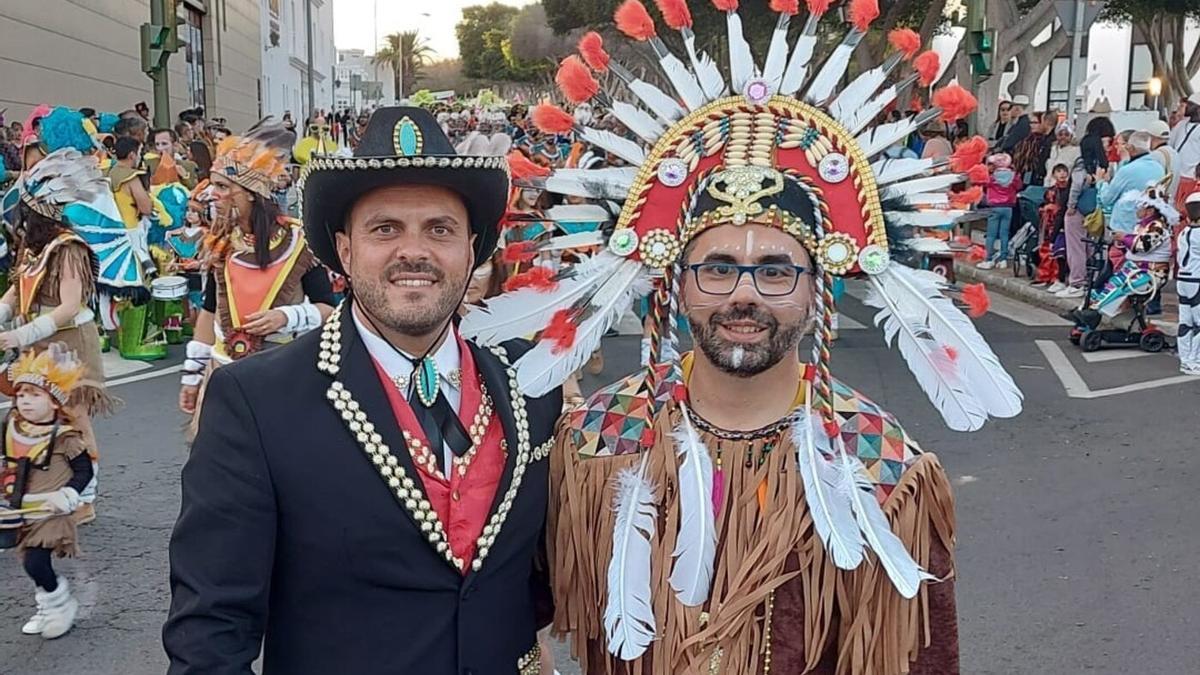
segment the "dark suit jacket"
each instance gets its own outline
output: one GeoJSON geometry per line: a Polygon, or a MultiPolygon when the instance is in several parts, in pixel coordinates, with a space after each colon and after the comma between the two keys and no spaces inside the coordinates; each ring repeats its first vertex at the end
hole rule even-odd
{"type": "MultiPolygon", "coordinates": [[[[544,557],[543,530],[547,499],[547,459],[530,460],[506,521],[479,570],[460,575],[435,549],[413,515],[389,488],[325,395],[334,378],[316,369],[321,333],[317,330],[296,341],[215,371],[206,392],[198,436],[182,475],[182,508],[170,545],[172,602],[163,637],[172,675],[246,675],[262,647],[264,675],[513,675],[519,659],[534,647],[536,630],[550,621],[549,593],[544,557]]],[[[409,476],[419,479],[370,357],[349,316],[343,316],[340,381],[351,392],[409,476]]],[[[513,481],[518,445],[507,370],[491,351],[470,346],[503,425],[509,450],[508,462],[491,510],[494,514],[513,481]]],[[[526,401],[532,448],[551,439],[562,396],[557,393],[526,401]]],[[[523,343],[506,345],[510,359],[517,359],[523,343]]]]}
{"type": "Polygon", "coordinates": [[[1032,128],[1028,115],[1022,115],[1016,122],[1010,123],[1008,130],[998,149],[1000,151],[1010,154],[1014,153],[1018,144],[1031,134],[1032,128]]]}

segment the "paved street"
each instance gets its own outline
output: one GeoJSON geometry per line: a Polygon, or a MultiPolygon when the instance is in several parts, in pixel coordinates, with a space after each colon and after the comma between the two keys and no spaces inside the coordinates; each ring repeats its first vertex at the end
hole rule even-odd
{"type": "MultiPolygon", "coordinates": [[[[1084,356],[1066,341],[1066,327],[1052,314],[996,297],[993,314],[982,320],[983,331],[1026,393],[1026,413],[1014,420],[996,422],[970,436],[946,431],[896,355],[883,347],[879,332],[865,328],[871,313],[851,298],[846,304],[841,339],[835,352],[835,373],[892,410],[924,447],[938,453],[956,485],[959,530],[958,587],[963,672],[970,675],[1196,673],[1194,609],[1200,605],[1200,544],[1195,536],[1192,476],[1200,470],[1195,440],[1200,378],[1179,378],[1174,356],[1113,351],[1084,356]]],[[[151,369],[123,375],[122,380],[146,377],[114,388],[127,404],[118,417],[99,423],[102,452],[100,519],[83,530],[84,557],[60,566],[75,581],[85,608],[74,632],[54,643],[20,636],[19,627],[33,607],[30,586],[12,553],[0,554],[0,674],[43,675],[71,672],[92,675],[143,675],[165,671],[158,637],[168,601],[166,544],[178,507],[178,473],[185,456],[175,405],[177,382],[175,375],[154,376],[171,364],[155,364],[151,369]]],[[[588,378],[588,388],[633,369],[638,355],[636,338],[613,338],[605,346],[608,369],[600,379],[588,378]]]]}

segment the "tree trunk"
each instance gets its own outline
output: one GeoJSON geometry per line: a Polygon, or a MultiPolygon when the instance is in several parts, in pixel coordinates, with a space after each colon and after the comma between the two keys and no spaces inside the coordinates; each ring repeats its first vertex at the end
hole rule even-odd
{"type": "Polygon", "coordinates": [[[1042,74],[1062,49],[1070,40],[1064,29],[1060,26],[1049,39],[1036,47],[1032,47],[1018,53],[1016,57],[1018,62],[1018,73],[1016,78],[1010,86],[1010,93],[1028,95],[1032,99],[1038,81],[1042,74]]]}

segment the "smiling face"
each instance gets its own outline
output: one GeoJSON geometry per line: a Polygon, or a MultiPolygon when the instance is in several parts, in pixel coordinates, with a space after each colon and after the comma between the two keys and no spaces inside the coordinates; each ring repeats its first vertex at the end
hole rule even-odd
{"type": "Polygon", "coordinates": [[[473,239],[466,205],[458,194],[446,188],[434,186],[402,185],[378,188],[359,198],[349,213],[345,230],[336,233],[338,255],[350,279],[357,300],[374,320],[403,335],[421,337],[440,330],[458,307],[464,295],[474,262],[473,239]]]}
{"type": "Polygon", "coordinates": [[[689,247],[685,265],[713,263],[710,274],[721,275],[738,274],[729,265],[757,265],[772,264],[804,267],[792,290],[781,295],[773,294],[792,285],[789,281],[775,288],[765,288],[772,283],[768,274],[759,280],[759,286],[772,295],[764,296],[758,291],[750,274],[743,275],[728,295],[710,293],[716,286],[699,277],[703,272],[687,270],[682,283],[682,307],[692,327],[696,346],[706,359],[724,372],[741,377],[751,377],[767,370],[788,357],[796,358],[796,350],[812,314],[813,286],[812,264],[808,253],[796,239],[779,229],[758,225],[738,226],[724,225],[708,229],[696,238],[689,247]]]}

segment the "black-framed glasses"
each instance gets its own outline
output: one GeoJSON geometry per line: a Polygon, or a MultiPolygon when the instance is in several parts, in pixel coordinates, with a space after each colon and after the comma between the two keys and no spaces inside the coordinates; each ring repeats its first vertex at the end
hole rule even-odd
{"type": "Polygon", "coordinates": [[[797,265],[777,263],[750,265],[742,265],[720,262],[703,262],[688,265],[687,269],[693,273],[697,286],[701,292],[712,295],[730,295],[735,291],[743,275],[749,274],[758,293],[764,297],[787,296],[795,291],[801,276],[809,272],[807,268],[797,265]]]}

